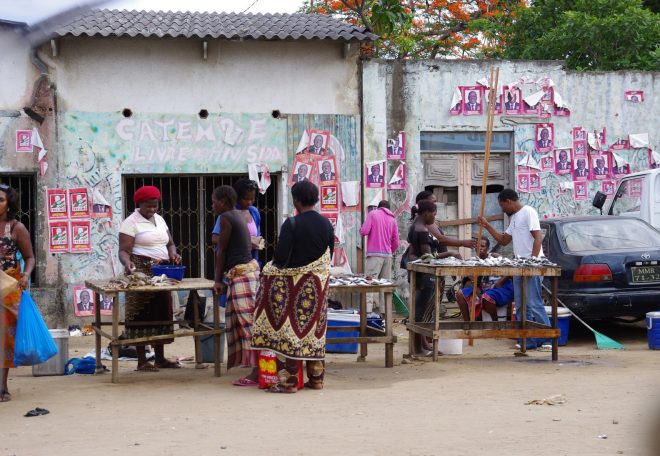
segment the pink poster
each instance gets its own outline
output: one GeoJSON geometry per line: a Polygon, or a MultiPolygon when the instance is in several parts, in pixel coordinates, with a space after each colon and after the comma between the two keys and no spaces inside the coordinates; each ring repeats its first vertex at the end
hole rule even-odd
{"type": "Polygon", "coordinates": [[[32,130],[16,130],[15,135],[15,148],[16,152],[33,152],[33,147],[32,130]]]}
{"type": "Polygon", "coordinates": [[[402,131],[398,133],[397,138],[393,139],[388,139],[387,146],[387,160],[404,160],[406,155],[405,142],[405,132],[402,131]]]}
{"type": "Polygon", "coordinates": [[[397,167],[394,172],[388,184],[388,190],[399,190],[406,189],[406,166],[404,162],[401,162],[397,167]]]}
{"type": "Polygon", "coordinates": [[[68,190],[69,216],[72,218],[89,218],[91,214],[90,209],[90,204],[88,194],[88,189],[83,187],[73,188],[68,190]]]}
{"type": "Polygon", "coordinates": [[[572,164],[571,149],[557,149],[554,151],[555,155],[555,166],[556,174],[561,175],[566,174],[570,174],[573,168],[572,164]]]}
{"type": "Polygon", "coordinates": [[[515,115],[520,113],[521,103],[521,89],[518,87],[510,88],[506,84],[503,88],[504,112],[507,114],[511,114],[515,115]]]}
{"type": "Polygon", "coordinates": [[[463,103],[463,115],[469,116],[470,115],[481,115],[483,112],[483,98],[484,90],[483,86],[460,86],[463,103]]]}
{"type": "Polygon", "coordinates": [[[59,219],[66,220],[68,216],[67,193],[65,189],[47,189],[47,204],[48,220],[54,220],[59,219]]]}
{"type": "Polygon", "coordinates": [[[648,157],[649,169],[657,169],[660,165],[660,164],[656,158],[657,154],[654,154],[653,150],[652,149],[648,149],[648,157]]]}
{"type": "Polygon", "coordinates": [[[91,229],[89,220],[73,220],[70,224],[70,236],[71,238],[70,253],[84,253],[91,252],[92,249],[91,244],[91,229]]]}
{"type": "Polygon", "coordinates": [[[528,174],[518,174],[517,177],[517,189],[519,192],[528,193],[530,190],[529,183],[529,179],[530,175],[528,174]]]}
{"type": "Polygon", "coordinates": [[[629,141],[626,139],[621,138],[617,138],[617,141],[613,143],[610,147],[610,149],[619,150],[628,149],[630,148],[629,141]]]}
{"type": "Polygon", "coordinates": [[[65,221],[51,221],[49,224],[49,253],[65,253],[69,251],[69,224],[65,221]]]}
{"type": "Polygon", "coordinates": [[[536,124],[535,130],[536,130],[535,140],[536,148],[537,152],[541,153],[545,153],[551,151],[554,146],[554,128],[552,123],[544,123],[542,124],[536,124]]]}
{"type": "Polygon", "coordinates": [[[325,185],[336,184],[338,179],[338,175],[337,169],[336,158],[334,155],[332,156],[319,157],[317,164],[318,177],[318,181],[320,185],[325,185]]]}
{"type": "Polygon", "coordinates": [[[554,172],[555,169],[554,158],[553,154],[549,154],[542,157],[540,163],[542,172],[543,171],[547,171],[554,172]]]}
{"type": "Polygon", "coordinates": [[[601,191],[606,195],[610,196],[614,194],[615,185],[616,183],[615,182],[610,180],[605,180],[607,181],[602,181],[601,186],[601,191]]]}
{"type": "Polygon", "coordinates": [[[313,171],[315,167],[316,161],[312,155],[308,153],[303,153],[295,155],[293,169],[289,179],[289,186],[292,186],[296,183],[304,181],[313,181],[313,171]]]}
{"type": "Polygon", "coordinates": [[[625,90],[624,95],[625,100],[634,103],[640,103],[644,102],[644,92],[642,91],[626,91],[625,90]]]}
{"type": "Polygon", "coordinates": [[[367,188],[384,188],[385,184],[385,161],[376,161],[365,164],[365,180],[367,188]]]}
{"type": "Polygon", "coordinates": [[[584,140],[575,140],[577,141],[573,141],[573,148],[575,157],[584,156],[588,155],[587,154],[587,150],[586,141],[584,140]]]}
{"type": "Polygon", "coordinates": [[[585,130],[584,130],[580,127],[574,127],[572,130],[572,134],[573,140],[585,140],[587,139],[587,135],[585,130]]]}
{"type": "Polygon", "coordinates": [[[540,192],[541,190],[541,181],[540,177],[538,173],[532,173],[530,174],[529,175],[529,192],[531,193],[540,192]]]}
{"type": "Polygon", "coordinates": [[[574,200],[579,201],[587,200],[588,199],[588,195],[587,191],[588,187],[588,183],[586,182],[574,182],[574,200]]]}
{"type": "Polygon", "coordinates": [[[329,142],[329,132],[325,130],[310,129],[309,136],[307,152],[308,153],[316,155],[326,155],[329,142]]]}
{"type": "Polygon", "coordinates": [[[321,211],[338,211],[339,207],[338,189],[337,185],[330,185],[328,186],[321,186],[320,191],[320,207],[321,211]]]}
{"type": "Polygon", "coordinates": [[[558,117],[569,117],[571,114],[570,109],[565,107],[560,107],[555,105],[554,110],[554,115],[558,117]]]}

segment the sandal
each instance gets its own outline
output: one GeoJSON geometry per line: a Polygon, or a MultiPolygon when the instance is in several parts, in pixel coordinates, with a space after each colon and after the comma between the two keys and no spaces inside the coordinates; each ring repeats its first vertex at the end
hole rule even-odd
{"type": "Polygon", "coordinates": [[[246,377],[244,377],[232,381],[232,385],[237,386],[245,387],[250,386],[258,386],[258,382],[257,382],[246,377]]]}
{"type": "Polygon", "coordinates": [[[182,368],[182,365],[177,361],[173,361],[165,359],[163,362],[155,362],[154,365],[156,368],[165,369],[177,369],[182,368]]]}
{"type": "Polygon", "coordinates": [[[315,390],[322,390],[323,388],[323,384],[313,384],[309,381],[304,383],[304,387],[307,388],[315,390]]]}
{"type": "Polygon", "coordinates": [[[9,391],[7,390],[0,390],[0,402],[7,402],[11,401],[12,397],[9,391]]]}
{"type": "Polygon", "coordinates": [[[44,415],[51,413],[46,409],[40,408],[36,408],[34,409],[29,411],[23,416],[28,417],[32,417],[44,415]]]}
{"type": "Polygon", "coordinates": [[[264,391],[271,393],[274,393],[293,394],[297,392],[297,387],[293,386],[285,386],[277,384],[278,385],[274,385],[264,391]]]}
{"type": "Polygon", "coordinates": [[[148,362],[140,366],[139,364],[135,371],[148,372],[158,372],[159,370],[157,367],[152,364],[148,362]]]}

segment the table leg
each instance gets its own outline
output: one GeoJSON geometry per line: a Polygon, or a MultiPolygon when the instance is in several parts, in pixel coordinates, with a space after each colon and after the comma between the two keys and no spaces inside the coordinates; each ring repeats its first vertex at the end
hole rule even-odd
{"type": "Polygon", "coordinates": [[[102,363],[101,356],[101,335],[99,331],[101,330],[101,317],[100,310],[101,296],[97,292],[96,296],[95,309],[95,326],[97,330],[95,333],[95,349],[96,361],[95,372],[96,374],[103,373],[102,363]]]}
{"type": "MultiPolygon", "coordinates": [[[[214,374],[217,378],[221,376],[221,364],[222,360],[220,358],[220,346],[221,338],[220,334],[214,334],[214,374]]],[[[220,326],[219,321],[219,296],[213,291],[213,326],[215,330],[218,330],[220,326]]]]}
{"type": "Polygon", "coordinates": [[[439,316],[441,305],[442,298],[442,294],[444,290],[444,276],[435,276],[435,297],[434,304],[435,308],[434,323],[434,331],[432,341],[432,349],[433,351],[432,358],[434,362],[438,360],[438,347],[439,341],[437,335],[439,328],[439,316]]]}
{"type": "MultiPolygon", "coordinates": [[[[416,285],[416,273],[413,271],[409,271],[409,282],[410,286],[409,297],[409,314],[408,318],[409,324],[415,324],[415,315],[416,309],[415,305],[416,285]]],[[[408,356],[413,356],[415,353],[415,341],[416,333],[413,331],[409,330],[409,349],[408,356]]]]}
{"type": "MultiPolygon", "coordinates": [[[[384,294],[385,302],[385,326],[386,337],[392,338],[393,333],[392,300],[392,292],[388,292],[384,294]]],[[[393,360],[393,350],[394,344],[390,342],[385,344],[385,367],[392,368],[394,363],[393,360]]]]}
{"type": "Polygon", "coordinates": [[[119,305],[118,294],[116,293],[112,295],[113,299],[112,320],[112,342],[111,346],[112,358],[112,369],[111,376],[112,374],[111,383],[118,383],[118,368],[119,348],[117,344],[119,336],[119,305]]]}
{"type": "MultiPolygon", "coordinates": [[[[367,322],[366,293],[360,292],[360,338],[367,338],[367,322]]],[[[366,361],[367,354],[367,343],[360,343],[360,354],[357,360],[358,362],[362,362],[366,361]]]]}
{"type": "MultiPolygon", "coordinates": [[[[557,301],[558,281],[558,277],[554,276],[552,284],[552,327],[557,330],[558,324],[558,316],[557,301]]],[[[552,361],[558,361],[558,338],[554,338],[552,341],[552,361]]]]}
{"type": "MultiPolygon", "coordinates": [[[[522,299],[521,308],[521,330],[526,328],[526,285],[527,287],[526,281],[526,277],[521,277],[521,301],[522,299]]],[[[521,338],[521,346],[520,351],[525,354],[526,351],[526,338],[521,338]]]]}
{"type": "MultiPolygon", "coordinates": [[[[188,301],[188,304],[193,306],[193,331],[197,331],[199,327],[200,320],[199,322],[198,298],[198,294],[196,290],[190,290],[188,301]]],[[[194,342],[195,358],[196,366],[199,367],[202,363],[202,357],[201,342],[199,336],[194,336],[194,342]]]]}

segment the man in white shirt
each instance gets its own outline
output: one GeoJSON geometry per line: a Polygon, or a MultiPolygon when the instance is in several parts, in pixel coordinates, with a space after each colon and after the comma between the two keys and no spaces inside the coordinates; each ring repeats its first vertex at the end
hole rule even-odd
{"type": "MultiPolygon", "coordinates": [[[[501,208],[510,218],[510,223],[505,232],[499,232],[483,217],[479,217],[479,223],[484,226],[494,239],[501,245],[507,245],[513,241],[514,255],[521,257],[537,257],[544,256],[542,248],[542,234],[538,214],[535,209],[520,202],[517,193],[512,189],[503,189],[498,196],[498,201],[501,208]]],[[[528,321],[532,321],[551,326],[549,319],[545,310],[541,292],[542,276],[526,278],[526,317],[528,321]]],[[[521,321],[522,295],[522,277],[514,277],[514,291],[517,319],[521,321]]],[[[526,339],[526,349],[533,349],[539,348],[549,351],[552,347],[546,339],[526,339]]]]}

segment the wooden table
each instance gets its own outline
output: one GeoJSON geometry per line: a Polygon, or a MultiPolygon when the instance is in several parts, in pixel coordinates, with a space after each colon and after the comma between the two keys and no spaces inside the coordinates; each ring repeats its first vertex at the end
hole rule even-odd
{"type": "MultiPolygon", "coordinates": [[[[396,289],[396,285],[330,285],[329,290],[340,292],[360,293],[360,337],[336,338],[327,338],[326,343],[338,344],[347,343],[360,343],[360,354],[357,360],[361,362],[365,361],[368,353],[367,349],[367,345],[371,343],[380,343],[385,344],[385,367],[391,368],[394,364],[393,349],[394,345],[397,341],[397,337],[393,335],[393,322],[392,295],[396,289]],[[367,325],[367,314],[366,297],[367,293],[384,293],[385,301],[385,331],[367,325]]],[[[351,332],[355,331],[355,327],[343,326],[331,327],[333,332],[351,332]]]]}
{"type": "Polygon", "coordinates": [[[433,339],[433,360],[438,361],[438,339],[517,338],[521,339],[521,352],[525,353],[525,338],[552,338],[552,361],[558,361],[558,340],[560,333],[557,324],[557,292],[558,278],[561,274],[561,269],[557,267],[511,267],[433,265],[421,263],[409,263],[408,267],[411,291],[409,300],[410,316],[407,328],[410,333],[409,348],[409,355],[414,354],[414,335],[419,334],[433,339]],[[526,281],[522,279],[522,292],[521,321],[485,322],[454,322],[440,321],[439,317],[444,285],[444,276],[506,276],[531,277],[538,276],[553,277],[552,306],[551,327],[535,322],[526,321],[526,281]],[[415,304],[416,272],[425,273],[435,276],[435,319],[433,323],[415,322],[415,304]]]}
{"type": "MultiPolygon", "coordinates": [[[[196,292],[189,295],[192,302],[194,318],[192,322],[193,329],[168,335],[152,336],[129,339],[119,339],[119,325],[126,322],[120,322],[118,297],[120,293],[144,293],[182,291],[213,290],[214,282],[209,280],[199,278],[184,279],[175,285],[159,286],[144,286],[127,289],[118,289],[109,285],[107,281],[85,281],[86,287],[96,292],[97,300],[95,308],[95,322],[93,326],[96,337],[96,373],[104,372],[101,363],[101,337],[109,338],[112,355],[112,383],[118,383],[118,357],[119,346],[170,339],[177,337],[194,337],[196,362],[201,362],[202,357],[200,337],[204,336],[213,335],[214,367],[214,374],[217,378],[221,375],[220,342],[220,336],[224,331],[219,324],[219,312],[217,296],[213,292],[213,327],[200,323],[197,302],[198,297],[196,292]],[[113,297],[112,322],[102,322],[100,311],[100,294],[113,297]],[[108,334],[102,330],[102,325],[112,325],[112,334],[108,334]]],[[[178,321],[149,322],[153,324],[176,324],[178,321]]]]}

